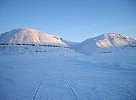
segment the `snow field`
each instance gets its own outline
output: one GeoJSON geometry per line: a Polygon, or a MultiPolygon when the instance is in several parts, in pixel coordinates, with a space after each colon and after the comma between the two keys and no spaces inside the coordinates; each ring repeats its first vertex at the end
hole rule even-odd
{"type": "Polygon", "coordinates": [[[70,56],[53,56],[45,55],[9,55],[1,56],[0,57],[0,100],[135,100],[136,98],[136,87],[135,82],[136,84],[136,69],[134,68],[135,64],[134,64],[129,63],[126,67],[125,64],[115,63],[109,63],[101,62],[100,60],[96,62],[91,62],[91,57],[87,57],[82,55],[70,56]],[[131,66],[129,65],[133,65],[133,69],[131,66]],[[119,65],[122,68],[118,68],[119,65]]]}

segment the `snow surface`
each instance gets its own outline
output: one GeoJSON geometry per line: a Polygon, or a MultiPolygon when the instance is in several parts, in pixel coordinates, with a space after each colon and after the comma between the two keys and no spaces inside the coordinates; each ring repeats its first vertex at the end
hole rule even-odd
{"type": "Polygon", "coordinates": [[[74,52],[76,51],[74,50],[69,47],[60,46],[48,45],[0,45],[0,56],[7,55],[40,55],[38,54],[47,55],[73,55],[73,56],[79,53],[74,52]]]}
{"type": "Polygon", "coordinates": [[[108,56],[104,55],[101,55],[102,59],[92,59],[92,57],[81,55],[64,55],[62,56],[54,54],[52,55],[44,54],[40,54],[36,55],[6,55],[0,56],[0,100],[136,100],[136,66],[135,57],[127,58],[127,60],[121,59],[123,58],[113,59],[111,58],[106,62],[108,56]],[[105,59],[105,61],[102,60],[105,59]]]}

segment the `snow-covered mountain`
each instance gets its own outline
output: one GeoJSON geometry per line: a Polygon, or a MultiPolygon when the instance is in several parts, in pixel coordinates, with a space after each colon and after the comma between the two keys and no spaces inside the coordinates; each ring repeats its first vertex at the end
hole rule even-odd
{"type": "Polygon", "coordinates": [[[75,53],[75,51],[71,49],[68,45],[63,42],[60,37],[47,34],[47,33],[32,29],[25,28],[21,28],[19,29],[15,29],[8,32],[2,33],[0,36],[0,55],[9,55],[11,54],[15,55],[30,54],[41,54],[56,55],[74,55],[75,53]]]}
{"type": "Polygon", "coordinates": [[[99,52],[100,53],[111,53],[115,51],[117,51],[117,52],[123,49],[127,49],[125,48],[129,47],[133,48],[136,47],[136,40],[134,40],[134,39],[127,36],[123,36],[119,34],[111,33],[106,33],[108,34],[104,34],[97,37],[88,39],[75,46],[74,47],[75,50],[84,54],[89,55],[93,53],[99,52]]]}
{"type": "Polygon", "coordinates": [[[25,28],[21,28],[19,29],[15,29],[8,32],[6,32],[0,35],[0,44],[28,44],[43,45],[55,45],[64,46],[68,46],[63,42],[61,41],[59,37],[47,34],[47,33],[32,29],[25,28]]]}

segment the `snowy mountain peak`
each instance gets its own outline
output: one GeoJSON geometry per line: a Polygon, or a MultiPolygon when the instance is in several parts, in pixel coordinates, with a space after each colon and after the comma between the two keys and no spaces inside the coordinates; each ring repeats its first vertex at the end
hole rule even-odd
{"type": "Polygon", "coordinates": [[[60,38],[56,36],[50,35],[44,32],[39,31],[34,29],[24,28],[18,28],[20,29],[15,29],[8,32],[2,33],[0,36],[0,44],[32,44],[39,45],[37,44],[44,45],[55,45],[68,46],[63,42],[62,42],[60,38]]]}
{"type": "Polygon", "coordinates": [[[120,34],[110,33],[104,34],[106,36],[104,37],[115,38],[124,39],[131,40],[135,40],[132,38],[127,36],[123,36],[120,34]]]}
{"type": "Polygon", "coordinates": [[[120,34],[110,33],[106,33],[108,34],[104,34],[93,39],[96,40],[96,46],[101,47],[108,47],[123,46],[128,45],[133,43],[134,42],[136,41],[134,39],[127,36],[123,36],[120,34]]]}

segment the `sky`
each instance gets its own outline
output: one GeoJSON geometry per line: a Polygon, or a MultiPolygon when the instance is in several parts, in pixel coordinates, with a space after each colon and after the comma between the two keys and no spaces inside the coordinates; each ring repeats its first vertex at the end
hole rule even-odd
{"type": "Polygon", "coordinates": [[[23,28],[30,28],[39,30],[54,35],[56,35],[63,38],[63,39],[72,41],[81,42],[85,40],[86,39],[98,36],[105,33],[109,33],[109,32],[121,34],[123,35],[132,37],[136,39],[136,0],[0,0],[0,33],[6,32],[12,30],[12,29],[23,28]]]}

